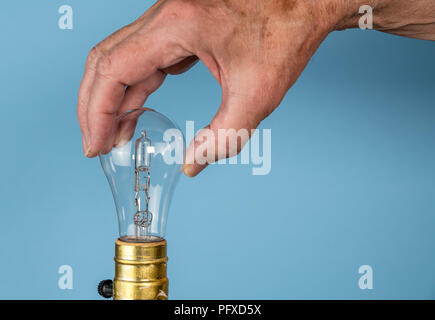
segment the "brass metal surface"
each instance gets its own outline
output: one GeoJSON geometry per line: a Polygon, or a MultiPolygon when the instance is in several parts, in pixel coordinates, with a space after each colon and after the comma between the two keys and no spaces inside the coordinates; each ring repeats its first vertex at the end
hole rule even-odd
{"type": "Polygon", "coordinates": [[[117,239],[115,247],[115,273],[113,295],[114,300],[154,300],[167,299],[168,293],[168,280],[166,274],[167,263],[166,250],[166,240],[155,242],[135,243],[127,242],[117,239]]]}

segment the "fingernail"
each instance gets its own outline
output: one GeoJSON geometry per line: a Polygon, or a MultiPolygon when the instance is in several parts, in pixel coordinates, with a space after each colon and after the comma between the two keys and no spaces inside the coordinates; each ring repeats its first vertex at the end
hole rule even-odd
{"type": "Polygon", "coordinates": [[[86,150],[85,152],[85,156],[88,157],[93,157],[93,153],[91,149],[91,146],[88,145],[86,150]]]}
{"type": "Polygon", "coordinates": [[[85,137],[86,145],[85,156],[87,157],[91,157],[95,156],[92,151],[92,141],[90,136],[86,136],[88,137],[85,137]]]}
{"type": "Polygon", "coordinates": [[[88,149],[85,154],[85,156],[90,158],[91,156],[92,158],[92,153],[90,149],[88,149]]]}
{"type": "Polygon", "coordinates": [[[194,177],[195,175],[194,166],[190,164],[184,164],[182,169],[183,169],[184,174],[189,177],[194,177]]]}

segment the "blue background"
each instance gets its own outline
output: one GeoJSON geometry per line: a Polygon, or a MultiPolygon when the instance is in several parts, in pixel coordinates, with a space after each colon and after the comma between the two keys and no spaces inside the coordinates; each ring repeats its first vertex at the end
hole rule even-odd
{"type": "MultiPolygon", "coordinates": [[[[322,299],[435,298],[435,152],[435,43],[402,38],[373,31],[352,30],[334,33],[323,43],[303,74],[279,107],[260,127],[272,129],[272,172],[265,176],[252,176],[250,165],[212,166],[195,179],[181,178],[173,198],[168,226],[170,297],[176,299],[294,299],[322,299]],[[361,290],[358,286],[358,267],[365,264],[371,265],[374,272],[374,290],[361,290]]],[[[151,5],[151,1],[25,1],[3,2],[0,14],[0,32],[3,44],[0,53],[1,178],[0,251],[0,299],[99,299],[95,288],[99,280],[113,277],[114,241],[117,235],[116,214],[110,190],[97,159],[87,159],[82,155],[81,138],[76,115],[77,94],[87,54],[91,47],[112,32],[135,19],[151,5]],[[74,30],[60,30],[58,7],[70,4],[74,11],[74,30]],[[73,290],[60,290],[58,268],[65,264],[73,266],[74,285],[73,290]]],[[[220,102],[220,88],[204,66],[200,63],[186,74],[171,77],[146,103],[174,119],[183,129],[187,120],[195,120],[196,130],[209,123],[220,102]]]]}

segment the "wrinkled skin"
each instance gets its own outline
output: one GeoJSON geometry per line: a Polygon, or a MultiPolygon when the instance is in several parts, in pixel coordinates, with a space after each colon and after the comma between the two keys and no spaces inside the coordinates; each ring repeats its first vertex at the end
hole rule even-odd
{"type": "MultiPolygon", "coordinates": [[[[379,30],[422,39],[435,39],[435,1],[376,0],[327,0],[323,1],[307,0],[162,0],[157,2],[137,20],[111,35],[93,48],[88,57],[78,99],[78,116],[83,138],[83,146],[86,156],[93,157],[102,152],[108,152],[117,142],[116,117],[129,109],[141,108],[150,94],[159,88],[167,74],[178,74],[186,71],[200,59],[207,67],[222,87],[222,101],[219,109],[207,128],[217,133],[217,129],[253,129],[278,106],[286,93],[297,79],[322,41],[333,30],[358,27],[358,6],[365,4],[373,5],[375,27],[379,30]],[[409,2],[413,7],[413,14],[409,14],[409,2]]],[[[207,165],[195,163],[195,147],[202,143],[219,143],[216,141],[196,139],[189,146],[183,168],[185,175],[196,176],[207,165]]],[[[224,145],[224,154],[212,155],[213,160],[237,154],[246,141],[240,141],[234,149],[224,145]]]]}

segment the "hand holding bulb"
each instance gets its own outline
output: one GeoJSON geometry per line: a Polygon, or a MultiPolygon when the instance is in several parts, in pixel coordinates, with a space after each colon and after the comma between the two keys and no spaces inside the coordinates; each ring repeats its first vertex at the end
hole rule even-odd
{"type": "MultiPolygon", "coordinates": [[[[322,41],[332,31],[358,27],[358,12],[361,5],[373,6],[375,29],[409,37],[435,40],[435,8],[432,0],[331,0],[319,1],[285,0],[159,0],[137,20],[116,32],[94,47],[88,57],[78,99],[78,116],[83,137],[84,152],[89,158],[108,151],[116,140],[114,128],[117,117],[128,110],[142,107],[149,95],[160,87],[167,74],[177,74],[186,71],[199,59],[204,63],[222,87],[222,101],[218,112],[207,127],[217,136],[217,129],[246,129],[250,132],[277,107],[288,90],[297,79],[322,41]]],[[[194,146],[202,142],[194,140],[188,148],[184,173],[189,176],[195,176],[208,165],[194,162],[194,146]]],[[[230,156],[240,151],[242,145],[238,144],[233,150],[225,146],[227,153],[216,155],[215,160],[222,156],[230,156]]],[[[218,144],[217,140],[202,143],[218,144]]]]}
{"type": "Polygon", "coordinates": [[[208,165],[195,160],[195,149],[201,144],[213,145],[210,149],[227,151],[206,157],[210,161],[234,155],[242,149],[243,143],[221,146],[218,141],[193,139],[184,158],[184,140],[180,131],[170,120],[155,111],[142,108],[148,96],[160,87],[167,74],[178,74],[186,71],[200,59],[205,64],[222,87],[222,100],[219,110],[207,127],[218,137],[218,130],[224,129],[235,134],[242,128],[250,133],[277,107],[288,90],[293,85],[320,44],[331,31],[358,27],[358,8],[363,5],[373,6],[375,29],[409,37],[435,40],[435,8],[432,0],[330,0],[320,1],[284,0],[159,0],[136,21],[116,32],[93,48],[88,57],[78,99],[78,116],[83,138],[83,149],[87,157],[99,155],[115,201],[119,224],[119,238],[116,243],[115,256],[115,278],[112,286],[102,286],[100,292],[106,298],[113,291],[114,299],[167,299],[168,285],[166,274],[166,242],[164,238],[169,203],[184,159],[183,171],[188,177],[196,175],[208,165]],[[412,13],[407,9],[412,4],[412,13]]]}

